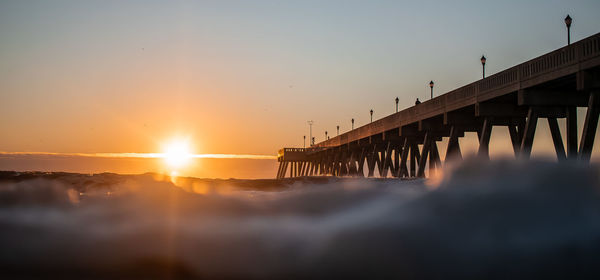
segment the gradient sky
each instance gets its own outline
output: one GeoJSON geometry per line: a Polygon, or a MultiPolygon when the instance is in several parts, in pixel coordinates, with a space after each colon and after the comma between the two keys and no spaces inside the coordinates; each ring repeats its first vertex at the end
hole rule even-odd
{"type": "Polygon", "coordinates": [[[399,96],[401,108],[412,106],[416,97],[427,100],[429,93],[428,80],[436,81],[435,93],[443,93],[479,79],[481,74],[480,55],[487,56],[486,73],[492,74],[565,45],[566,33],[563,18],[569,13],[574,19],[571,34],[573,42],[600,31],[600,1],[209,1],[10,1],[0,0],[0,132],[0,152],[111,153],[132,152],[145,153],[159,152],[161,143],[171,138],[189,137],[196,153],[273,154],[282,146],[302,146],[302,136],[308,134],[307,119],[315,120],[314,134],[319,142],[327,129],[332,136],[337,124],[343,132],[350,128],[350,118],[356,118],[356,127],[368,122],[370,109],[374,108],[376,119],[394,112],[394,97],[399,96]]]}

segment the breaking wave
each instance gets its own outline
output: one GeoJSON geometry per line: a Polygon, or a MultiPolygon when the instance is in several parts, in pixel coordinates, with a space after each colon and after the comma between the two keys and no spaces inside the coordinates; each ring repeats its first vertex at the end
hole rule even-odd
{"type": "Polygon", "coordinates": [[[9,278],[122,278],[166,279],[197,278],[220,279],[369,278],[433,279],[480,278],[597,278],[600,274],[600,173],[598,168],[569,163],[495,161],[486,163],[472,160],[444,172],[443,178],[433,185],[425,180],[362,179],[319,177],[278,180],[224,180],[162,177],[155,174],[138,175],[0,172],[0,273],[9,278]]]}

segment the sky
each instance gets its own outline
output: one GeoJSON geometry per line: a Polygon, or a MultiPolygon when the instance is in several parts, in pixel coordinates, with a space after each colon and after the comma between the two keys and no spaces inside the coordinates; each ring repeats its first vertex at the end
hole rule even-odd
{"type": "MultiPolygon", "coordinates": [[[[317,141],[323,140],[325,129],[332,135],[337,124],[346,132],[355,118],[357,127],[369,121],[369,110],[373,109],[375,119],[394,113],[396,96],[400,99],[400,108],[412,106],[416,98],[427,99],[429,95],[428,81],[435,80],[435,93],[443,93],[479,79],[481,74],[480,56],[487,56],[486,74],[490,75],[565,45],[567,32],[563,20],[567,13],[574,18],[571,34],[572,42],[600,32],[600,1],[61,1],[0,1],[0,132],[0,152],[95,153],[157,153],[170,139],[187,139],[194,153],[274,155],[280,147],[303,146],[303,136],[309,134],[307,120],[314,120],[313,133],[317,141]]],[[[536,149],[552,151],[549,135],[536,149]]],[[[502,151],[511,150],[507,144],[502,151]]]]}

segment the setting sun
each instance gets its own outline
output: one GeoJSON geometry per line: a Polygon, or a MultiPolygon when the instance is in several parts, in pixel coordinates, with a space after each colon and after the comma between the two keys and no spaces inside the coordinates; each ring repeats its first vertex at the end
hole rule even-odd
{"type": "Polygon", "coordinates": [[[164,148],[163,157],[169,166],[175,168],[181,167],[188,163],[192,156],[189,146],[189,142],[182,140],[174,140],[167,144],[164,148]]]}

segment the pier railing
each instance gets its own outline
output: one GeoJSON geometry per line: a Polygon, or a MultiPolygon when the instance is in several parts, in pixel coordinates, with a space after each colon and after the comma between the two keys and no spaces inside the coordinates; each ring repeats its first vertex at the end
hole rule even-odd
{"type": "Polygon", "coordinates": [[[451,91],[444,94],[365,125],[314,145],[313,147],[330,147],[343,145],[354,141],[413,123],[488,100],[516,91],[526,87],[530,87],[578,72],[585,67],[594,67],[600,64],[600,32],[582,40],[520,64],[480,80],[451,91]]]}

